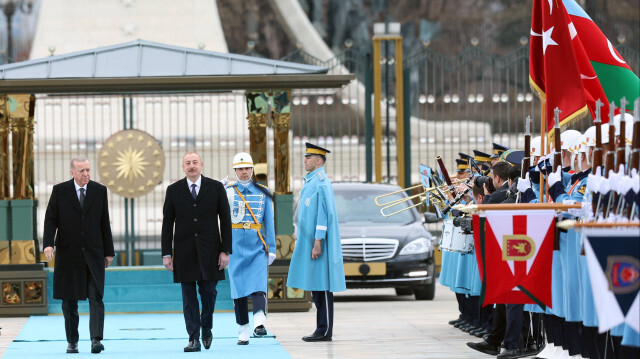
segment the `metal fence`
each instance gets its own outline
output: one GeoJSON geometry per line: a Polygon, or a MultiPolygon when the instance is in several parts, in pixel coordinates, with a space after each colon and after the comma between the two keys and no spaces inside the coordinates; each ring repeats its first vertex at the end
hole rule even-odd
{"type": "MultiPolygon", "coordinates": [[[[87,156],[93,165],[93,180],[100,180],[97,154],[105,140],[113,133],[129,127],[145,131],[160,141],[166,157],[162,182],[154,191],[127,204],[125,199],[110,192],[110,212],[117,249],[124,250],[127,237],[135,250],[159,249],[164,195],[167,186],[182,177],[181,158],[188,150],[201,153],[204,164],[203,175],[218,179],[233,174],[230,161],[236,152],[250,150],[244,92],[223,93],[102,96],[60,96],[38,95],[35,116],[35,191],[38,198],[38,232],[41,237],[45,209],[53,185],[70,178],[68,160],[77,155],[87,156]],[[126,225],[128,207],[132,210],[133,225],[126,225]]],[[[528,83],[528,47],[523,47],[505,56],[494,56],[476,47],[470,47],[452,60],[426,48],[405,58],[405,113],[411,113],[410,130],[411,182],[418,183],[418,163],[435,166],[435,155],[441,155],[451,172],[458,152],[470,153],[474,149],[490,152],[492,141],[514,148],[522,147],[523,118],[530,114],[535,120],[540,112],[540,103],[530,91],[528,83]]],[[[284,59],[328,67],[331,73],[355,73],[358,79],[343,89],[294,90],[292,94],[292,111],[290,135],[291,190],[296,191],[302,186],[304,142],[310,141],[332,149],[327,164],[327,172],[333,181],[365,181],[371,169],[367,164],[367,121],[371,121],[368,106],[371,100],[371,59],[368,52],[350,48],[326,63],[298,51],[284,59]]],[[[389,90],[383,100],[383,113],[389,113],[383,120],[385,130],[383,157],[384,181],[396,182],[394,87],[393,78],[389,77],[382,85],[389,90]]],[[[625,47],[618,49],[636,72],[639,64],[638,52],[625,47]]],[[[394,72],[393,53],[384,53],[383,79],[394,72]]],[[[273,137],[268,130],[268,159],[273,159],[273,137]]],[[[274,177],[269,175],[270,187],[275,188],[274,177]]],[[[588,118],[577,128],[589,126],[588,118]]],[[[540,129],[534,120],[534,133],[540,129]]],[[[273,164],[269,163],[269,172],[273,174],[273,164]]]]}

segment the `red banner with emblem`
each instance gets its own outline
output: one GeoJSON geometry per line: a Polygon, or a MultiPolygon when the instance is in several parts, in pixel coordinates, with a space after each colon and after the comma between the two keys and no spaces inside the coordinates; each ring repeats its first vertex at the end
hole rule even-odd
{"type": "Polygon", "coordinates": [[[486,211],[484,216],[474,215],[473,220],[476,255],[483,284],[482,291],[483,305],[498,303],[511,304],[536,304],[551,307],[551,278],[555,223],[555,212],[551,210],[530,210],[528,211],[486,211]]]}

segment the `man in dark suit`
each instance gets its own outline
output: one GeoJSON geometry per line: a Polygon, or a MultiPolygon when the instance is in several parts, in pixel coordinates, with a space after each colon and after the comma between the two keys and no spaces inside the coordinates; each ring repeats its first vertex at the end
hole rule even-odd
{"type": "Polygon", "coordinates": [[[508,181],[509,177],[510,165],[505,162],[497,162],[491,169],[491,178],[496,191],[491,194],[485,187],[485,194],[489,196],[484,199],[486,204],[502,203],[507,197],[509,186],[508,181]]]}
{"type": "Polygon", "coordinates": [[[212,340],[212,318],[217,294],[216,287],[218,280],[224,280],[224,269],[228,264],[232,248],[230,209],[224,186],[219,182],[201,175],[203,164],[199,154],[191,152],[184,155],[182,165],[186,178],[175,182],[167,188],[163,211],[162,244],[163,265],[174,274],[174,282],[181,283],[183,303],[183,309],[187,331],[189,335],[189,343],[184,352],[201,351],[199,336],[201,327],[204,348],[209,350],[212,340]],[[200,313],[196,290],[197,283],[202,302],[202,313],[200,313]]]}
{"type": "Polygon", "coordinates": [[[54,276],[53,298],[62,300],[62,310],[64,315],[66,336],[68,342],[67,353],[78,353],[78,300],[89,299],[91,348],[91,353],[99,353],[103,350],[104,304],[102,299],[104,294],[105,268],[111,264],[114,254],[114,249],[110,225],[106,187],[90,180],[90,163],[85,157],[78,157],[71,160],[70,171],[73,179],[54,186],[50,197],[45,216],[43,245],[46,257],[50,260],[54,257],[54,246],[57,246],[54,276]]]}

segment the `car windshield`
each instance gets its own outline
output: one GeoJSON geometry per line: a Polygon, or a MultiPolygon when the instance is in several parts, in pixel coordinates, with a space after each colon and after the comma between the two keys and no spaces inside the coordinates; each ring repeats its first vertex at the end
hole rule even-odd
{"type": "MultiPolygon", "coordinates": [[[[370,186],[365,189],[356,189],[350,187],[348,188],[334,188],[336,208],[337,208],[339,222],[342,223],[356,224],[360,223],[372,225],[397,224],[409,224],[415,220],[414,216],[411,210],[404,211],[389,217],[385,217],[380,214],[380,207],[377,206],[374,200],[377,196],[383,195],[390,192],[378,190],[372,190],[370,186]]],[[[397,193],[383,198],[379,201],[387,203],[405,197],[402,193],[397,193]]],[[[408,200],[403,202],[391,208],[390,211],[385,210],[385,213],[391,213],[405,208],[411,204],[408,200]]]]}

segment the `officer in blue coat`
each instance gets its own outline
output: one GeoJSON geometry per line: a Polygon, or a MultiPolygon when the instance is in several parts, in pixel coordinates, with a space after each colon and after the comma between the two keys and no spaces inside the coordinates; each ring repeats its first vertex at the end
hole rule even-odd
{"type": "Polygon", "coordinates": [[[333,292],[345,291],[346,287],[340,237],[333,190],[324,168],[326,156],[331,151],[307,142],[304,161],[305,169],[308,173],[304,179],[304,183],[300,196],[298,210],[297,241],[290,264],[287,283],[288,287],[311,291],[317,311],[317,326],[313,334],[302,337],[304,341],[332,341],[333,313],[333,292]]]}
{"type": "Polygon", "coordinates": [[[230,277],[231,295],[234,301],[234,308],[238,330],[238,345],[245,345],[249,343],[250,331],[248,311],[248,298],[251,297],[253,306],[253,334],[258,337],[266,335],[267,331],[265,327],[266,316],[268,267],[276,258],[276,249],[272,198],[268,188],[252,180],[254,165],[251,156],[247,153],[242,152],[235,155],[233,159],[233,167],[237,181],[226,186],[227,197],[231,211],[232,233],[232,251],[228,266],[230,277]]]}

